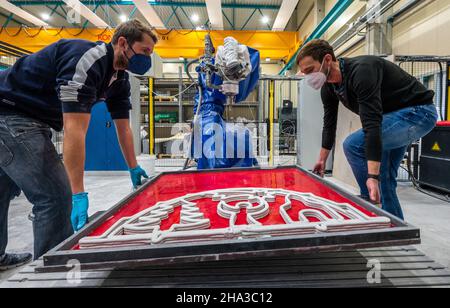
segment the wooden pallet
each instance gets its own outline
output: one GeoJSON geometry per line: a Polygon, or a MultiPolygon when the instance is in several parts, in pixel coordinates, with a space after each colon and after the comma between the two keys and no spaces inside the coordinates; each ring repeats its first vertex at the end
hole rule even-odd
{"type": "Polygon", "coordinates": [[[157,157],[159,159],[178,159],[183,158],[183,155],[181,154],[158,154],[157,157]]]}
{"type": "Polygon", "coordinates": [[[159,103],[166,102],[174,103],[176,102],[174,98],[172,97],[161,97],[155,96],[154,98],[154,102],[161,102],[159,103]]]}
{"type": "Polygon", "coordinates": [[[393,247],[335,252],[326,252],[314,254],[300,254],[287,257],[247,259],[236,261],[220,261],[183,264],[163,265],[134,269],[100,270],[84,270],[81,274],[81,282],[77,284],[68,283],[66,272],[37,273],[33,270],[38,266],[42,266],[42,260],[37,261],[23,269],[17,274],[0,285],[7,288],[14,287],[174,287],[193,288],[216,287],[245,288],[250,286],[255,288],[292,287],[450,287],[450,272],[442,266],[438,264],[413,247],[393,247]],[[369,284],[367,278],[369,260],[378,260],[381,264],[381,284],[369,284]]]}

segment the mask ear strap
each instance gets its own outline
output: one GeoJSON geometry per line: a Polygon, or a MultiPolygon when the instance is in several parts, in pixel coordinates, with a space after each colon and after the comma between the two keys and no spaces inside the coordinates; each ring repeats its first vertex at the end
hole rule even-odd
{"type": "MultiPolygon", "coordinates": [[[[126,47],[123,51],[123,54],[128,61],[130,60],[130,59],[127,54],[126,49],[126,47]]],[[[129,46],[130,46],[128,42],[128,40],[126,40],[126,42],[129,48],[129,46]]]]}
{"type": "MultiPolygon", "coordinates": [[[[328,70],[327,75],[326,73],[327,79],[331,71],[331,67],[329,67],[328,70]]],[[[325,57],[322,62],[321,67],[319,71],[321,71],[323,67],[324,61],[325,63],[325,57]]]]}
{"type": "Polygon", "coordinates": [[[125,49],[123,53],[127,60],[129,61],[130,59],[127,54],[126,51],[125,49]]]}
{"type": "Polygon", "coordinates": [[[135,56],[137,54],[134,50],[131,45],[128,41],[127,39],[128,48],[129,47],[131,49],[135,56]]]}
{"type": "Polygon", "coordinates": [[[323,58],[319,71],[320,73],[322,70],[325,59],[323,58]]]}

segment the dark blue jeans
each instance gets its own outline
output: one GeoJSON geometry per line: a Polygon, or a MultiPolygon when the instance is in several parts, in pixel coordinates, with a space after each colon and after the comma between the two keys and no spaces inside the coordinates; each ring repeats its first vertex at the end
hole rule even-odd
{"type": "MultiPolygon", "coordinates": [[[[418,106],[406,108],[393,112],[384,115],[382,125],[382,138],[383,150],[381,166],[380,181],[381,200],[383,209],[399,218],[404,219],[403,213],[396,192],[398,170],[403,159],[407,148],[411,143],[421,138],[431,131],[435,126],[438,116],[434,104],[418,106]]],[[[362,197],[369,198],[369,193],[366,184],[368,171],[367,162],[365,155],[365,142],[364,133],[361,129],[350,135],[344,142],[343,146],[345,154],[360,188],[362,197]]]]}
{"type": "Polygon", "coordinates": [[[10,201],[23,192],[29,202],[33,204],[34,259],[38,258],[74,233],[70,221],[71,205],[71,190],[69,180],[63,164],[56,151],[51,141],[51,131],[48,125],[22,115],[10,114],[0,114],[0,256],[4,255],[8,240],[7,226],[10,201]]]}

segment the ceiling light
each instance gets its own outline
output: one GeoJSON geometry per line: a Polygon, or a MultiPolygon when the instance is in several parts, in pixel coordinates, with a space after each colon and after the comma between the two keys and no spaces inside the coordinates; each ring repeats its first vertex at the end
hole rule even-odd
{"type": "Polygon", "coordinates": [[[123,15],[120,15],[119,17],[121,22],[126,22],[128,20],[127,16],[123,15]]]}
{"type": "Polygon", "coordinates": [[[42,19],[46,21],[50,19],[50,15],[46,13],[42,13],[41,16],[42,19]]]}
{"type": "Polygon", "coordinates": [[[266,24],[270,21],[269,17],[265,16],[262,17],[262,22],[266,24]]]}
{"type": "Polygon", "coordinates": [[[200,18],[199,19],[199,15],[195,14],[194,13],[191,17],[191,20],[194,22],[198,22],[200,18]]]}

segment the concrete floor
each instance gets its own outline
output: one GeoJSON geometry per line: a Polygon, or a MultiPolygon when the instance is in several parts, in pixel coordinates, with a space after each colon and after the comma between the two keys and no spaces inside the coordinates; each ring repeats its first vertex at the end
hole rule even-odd
{"type": "MultiPolygon", "coordinates": [[[[407,221],[412,224],[421,228],[422,234],[422,244],[417,247],[431,258],[445,266],[450,268],[450,204],[433,198],[423,194],[415,190],[408,184],[400,184],[398,190],[407,221]]],[[[132,191],[128,175],[112,176],[90,176],[85,177],[86,190],[89,191],[90,205],[90,215],[100,210],[104,210],[109,208],[132,191]]],[[[26,218],[31,210],[31,206],[27,200],[22,195],[11,203],[9,218],[9,240],[8,251],[13,252],[17,252],[32,251],[33,244],[31,222],[26,218]]],[[[0,273],[0,281],[5,280],[19,270],[17,269],[0,273]]],[[[333,179],[329,179],[345,188],[354,192],[353,188],[345,185],[333,179]]]]}
{"type": "MultiPolygon", "coordinates": [[[[450,268],[450,203],[436,199],[420,192],[413,188],[411,183],[399,183],[397,191],[404,212],[405,220],[410,224],[420,228],[422,243],[416,247],[431,258],[445,267],[450,268]]],[[[354,194],[359,194],[356,189],[337,180],[330,178],[329,180],[354,194]]]]}

